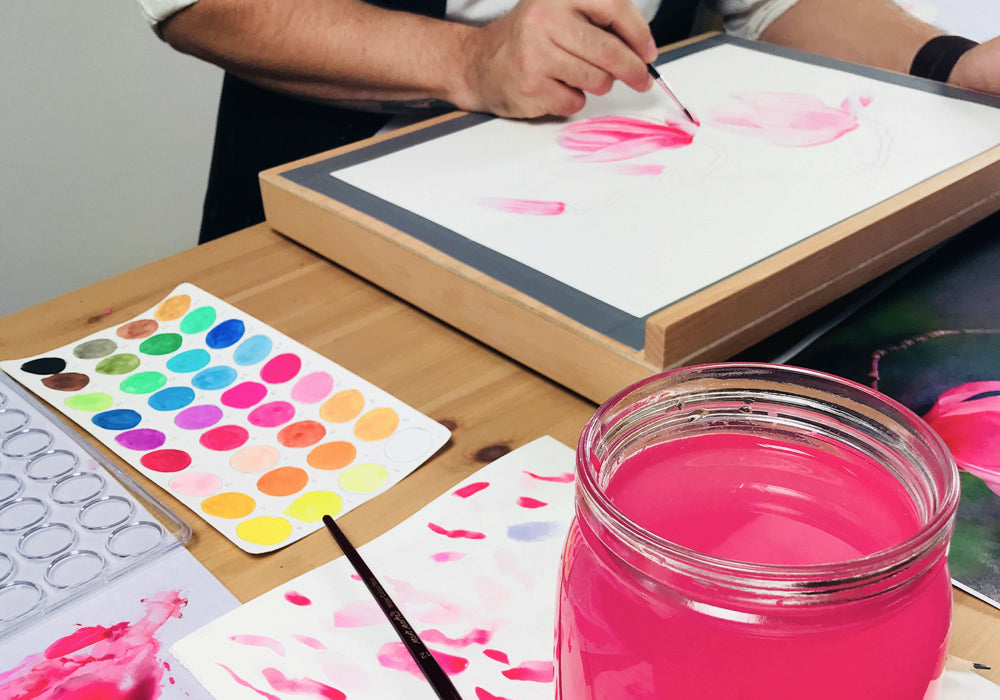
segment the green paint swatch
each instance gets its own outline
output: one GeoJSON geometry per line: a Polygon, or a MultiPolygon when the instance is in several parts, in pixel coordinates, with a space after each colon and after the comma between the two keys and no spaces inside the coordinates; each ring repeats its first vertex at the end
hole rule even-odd
{"type": "Polygon", "coordinates": [[[117,346],[115,342],[109,339],[102,339],[98,338],[84,342],[74,347],[73,354],[80,359],[94,359],[107,356],[114,352],[117,346]]]}
{"type": "Polygon", "coordinates": [[[106,358],[97,365],[95,369],[98,373],[110,375],[116,375],[129,373],[139,366],[140,362],[139,358],[132,353],[112,355],[106,358]]]}
{"type": "Polygon", "coordinates": [[[140,352],[149,355],[164,355],[169,354],[175,351],[181,346],[182,340],[182,336],[176,333],[163,333],[152,336],[141,343],[139,347],[140,352]]]}
{"type": "Polygon", "coordinates": [[[164,374],[154,371],[147,371],[138,373],[127,378],[121,382],[120,389],[124,392],[132,394],[146,394],[158,390],[166,384],[167,378],[164,374]]]}
{"type": "Polygon", "coordinates": [[[94,412],[103,411],[109,408],[113,402],[113,398],[108,394],[101,392],[92,392],[90,393],[75,395],[68,398],[64,403],[70,408],[83,411],[94,412]]]}
{"type": "Polygon", "coordinates": [[[189,334],[200,333],[209,329],[214,323],[217,317],[216,311],[213,307],[205,306],[193,310],[186,315],[181,322],[179,327],[182,333],[189,334]]]}

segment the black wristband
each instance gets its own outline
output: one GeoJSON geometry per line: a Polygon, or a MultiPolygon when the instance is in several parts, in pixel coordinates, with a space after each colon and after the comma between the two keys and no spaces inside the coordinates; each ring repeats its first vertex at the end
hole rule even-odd
{"type": "Polygon", "coordinates": [[[911,75],[943,82],[947,82],[951,72],[958,60],[965,53],[979,43],[963,37],[951,35],[941,35],[933,38],[923,45],[914,58],[909,71],[911,75]]]}

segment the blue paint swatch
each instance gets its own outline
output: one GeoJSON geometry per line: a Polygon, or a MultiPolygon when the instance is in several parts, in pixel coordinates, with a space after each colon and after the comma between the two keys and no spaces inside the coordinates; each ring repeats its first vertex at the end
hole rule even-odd
{"type": "Polygon", "coordinates": [[[247,366],[259,363],[270,353],[273,347],[273,342],[269,337],[262,335],[255,335],[246,339],[238,346],[234,352],[233,359],[236,364],[242,366],[247,366]]]}
{"type": "Polygon", "coordinates": [[[92,422],[99,427],[109,430],[125,430],[133,428],[141,422],[141,415],[135,411],[130,409],[113,409],[96,414],[92,419],[92,422]]]}
{"type": "Polygon", "coordinates": [[[161,390],[152,395],[148,400],[150,407],[159,411],[173,411],[184,407],[190,404],[195,398],[195,394],[194,390],[188,387],[178,386],[180,387],[169,387],[161,390]]]}
{"type": "Polygon", "coordinates": [[[236,319],[229,319],[219,324],[210,330],[204,339],[207,346],[213,349],[220,349],[229,347],[239,341],[243,336],[245,332],[245,326],[242,320],[236,319]]]}
{"type": "Polygon", "coordinates": [[[207,366],[211,359],[211,355],[206,350],[198,348],[186,351],[172,357],[167,361],[166,366],[168,370],[179,373],[188,373],[197,371],[207,366]]]}
{"type": "Polygon", "coordinates": [[[510,539],[522,542],[533,542],[542,541],[560,533],[560,528],[558,523],[551,521],[530,521],[509,526],[507,529],[507,535],[510,539]]]}
{"type": "Polygon", "coordinates": [[[204,390],[215,390],[223,388],[230,385],[237,377],[237,372],[234,368],[227,366],[214,366],[203,370],[193,377],[191,383],[196,388],[204,390]]]}

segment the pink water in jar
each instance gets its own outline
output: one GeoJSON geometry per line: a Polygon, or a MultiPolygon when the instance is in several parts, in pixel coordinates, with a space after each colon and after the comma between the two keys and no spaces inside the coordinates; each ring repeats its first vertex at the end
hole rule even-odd
{"type": "Polygon", "coordinates": [[[863,387],[818,373],[776,366],[722,364],[673,371],[627,389],[600,408],[583,433],[578,453],[577,511],[564,552],[557,630],[557,697],[562,700],[762,698],[770,700],[879,698],[930,700],[943,667],[951,612],[951,591],[945,556],[958,498],[957,474],[945,447],[919,419],[903,407],[863,387]]]}

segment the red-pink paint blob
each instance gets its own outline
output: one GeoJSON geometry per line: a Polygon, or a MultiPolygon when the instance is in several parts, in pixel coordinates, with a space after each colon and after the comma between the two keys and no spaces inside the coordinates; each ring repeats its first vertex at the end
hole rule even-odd
{"type": "Polygon", "coordinates": [[[269,384],[278,384],[286,382],[295,377],[301,369],[302,361],[300,357],[293,353],[285,353],[271,358],[261,369],[260,374],[262,380],[269,384]]]}
{"type": "Polygon", "coordinates": [[[506,664],[510,663],[508,654],[502,651],[494,649],[486,649],[482,653],[489,658],[502,663],[506,664]]]}
{"type": "Polygon", "coordinates": [[[312,602],[310,598],[295,591],[286,591],[284,594],[284,599],[291,604],[298,606],[308,606],[312,604],[312,602]]]}
{"type": "Polygon", "coordinates": [[[552,661],[527,661],[516,667],[502,671],[502,675],[512,680],[536,682],[545,683],[552,682],[554,678],[554,665],[552,661]]]}
{"type": "Polygon", "coordinates": [[[485,539],[486,535],[483,533],[475,531],[458,529],[454,530],[449,530],[433,523],[428,523],[428,527],[434,532],[454,539],[459,538],[472,539],[474,540],[485,539]]]}
{"type": "Polygon", "coordinates": [[[468,555],[462,552],[438,552],[429,556],[434,562],[443,563],[460,560],[468,555]]]}
{"type": "Polygon", "coordinates": [[[216,451],[227,451],[235,449],[246,443],[249,437],[249,432],[241,426],[233,425],[223,425],[207,431],[200,436],[199,441],[202,446],[208,449],[216,451]]]}
{"type": "Polygon", "coordinates": [[[589,155],[577,156],[578,160],[597,162],[619,161],[646,155],[659,150],[680,148],[690,145],[693,140],[695,128],[689,121],[658,123],[635,118],[610,116],[593,118],[569,125],[560,130],[556,143],[567,149],[585,152],[589,155]]]}
{"type": "Polygon", "coordinates": [[[557,201],[533,200],[512,198],[490,197],[476,199],[478,204],[484,207],[507,213],[541,216],[553,216],[562,214],[565,210],[565,203],[557,201]]]}
{"type": "Polygon", "coordinates": [[[478,686],[475,689],[477,700],[509,700],[511,699],[501,696],[493,695],[493,694],[478,686]]]}
{"type": "Polygon", "coordinates": [[[307,695],[325,700],[345,700],[347,696],[337,689],[315,680],[307,678],[299,679],[289,679],[279,670],[275,668],[263,668],[262,674],[272,688],[278,692],[307,695]]]}
{"type": "Polygon", "coordinates": [[[117,700],[154,699],[159,697],[163,676],[163,665],[157,657],[161,645],[156,636],[160,629],[169,619],[181,617],[181,610],[187,602],[176,590],[154,594],[143,601],[146,611],[145,615],[135,622],[120,622],[109,627],[95,626],[83,627],[49,645],[43,655],[35,655],[15,669],[0,676],[0,697],[42,700],[117,700]]]}
{"type": "Polygon", "coordinates": [[[248,634],[230,636],[229,640],[239,644],[270,649],[280,656],[285,656],[285,650],[284,646],[280,641],[267,636],[248,634]]]}
{"type": "Polygon", "coordinates": [[[523,472],[533,479],[547,482],[562,483],[572,483],[576,476],[571,472],[562,474],[557,476],[546,476],[540,475],[527,471],[523,472]]]}
{"type": "Polygon", "coordinates": [[[490,630],[475,628],[467,634],[458,638],[449,637],[440,631],[435,629],[430,629],[426,630],[419,635],[425,643],[431,643],[454,647],[466,647],[476,643],[480,645],[487,644],[492,638],[493,634],[490,630]]]}
{"type": "Polygon", "coordinates": [[[239,384],[227,390],[221,395],[220,400],[222,404],[232,408],[243,409],[253,406],[260,402],[267,394],[268,390],[266,386],[257,382],[246,381],[239,384]]]}
{"type": "Polygon", "coordinates": [[[175,449],[162,449],[144,454],[140,459],[140,463],[149,470],[161,473],[172,473],[184,470],[191,464],[192,459],[189,453],[183,450],[175,449]]]}
{"type": "Polygon", "coordinates": [[[286,423],[294,417],[295,413],[295,408],[291,403],[284,401],[274,401],[260,405],[255,408],[248,414],[247,419],[249,423],[258,427],[267,428],[272,428],[286,423]]]}
{"type": "Polygon", "coordinates": [[[298,402],[308,404],[318,403],[327,397],[334,388],[334,378],[326,372],[316,371],[303,376],[296,382],[291,391],[291,398],[298,402]]]}
{"type": "Polygon", "coordinates": [[[734,95],[730,101],[711,109],[706,120],[714,126],[747,136],[760,139],[774,145],[786,147],[810,147],[830,143],[859,127],[858,117],[850,110],[828,106],[815,96],[796,93],[770,92],[748,92],[734,95]]]}
{"type": "Polygon", "coordinates": [[[533,509],[544,507],[548,505],[548,503],[540,500],[528,497],[521,497],[517,499],[517,505],[524,508],[533,509]]]}
{"type": "Polygon", "coordinates": [[[453,491],[453,495],[462,498],[467,498],[481,491],[489,486],[489,482],[475,482],[460,488],[453,491]]]}
{"type": "MultiPolygon", "coordinates": [[[[377,654],[377,658],[381,666],[391,669],[403,671],[423,680],[425,677],[402,642],[390,642],[383,645],[377,654]]],[[[434,657],[447,675],[454,675],[462,672],[468,667],[469,661],[465,658],[431,650],[434,657]]]]}

